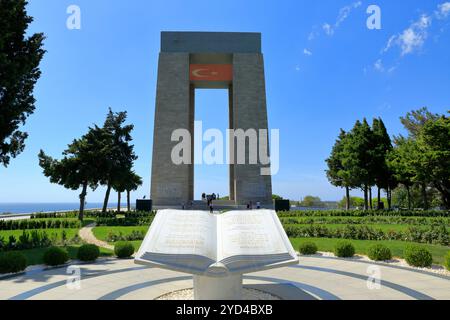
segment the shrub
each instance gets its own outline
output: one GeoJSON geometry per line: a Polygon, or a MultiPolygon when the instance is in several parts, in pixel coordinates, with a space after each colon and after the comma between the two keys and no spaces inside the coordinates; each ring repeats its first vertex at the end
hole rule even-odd
{"type": "Polygon", "coordinates": [[[450,250],[445,257],[444,260],[444,262],[446,269],[450,271],[450,250]]]}
{"type": "Polygon", "coordinates": [[[299,251],[302,255],[311,255],[316,254],[317,250],[318,250],[316,244],[313,242],[305,242],[300,244],[299,251]]]}
{"type": "Polygon", "coordinates": [[[80,246],[77,253],[77,258],[82,261],[88,262],[91,261],[95,261],[99,256],[100,255],[100,251],[99,247],[93,244],[86,244],[81,246],[80,246]]]}
{"type": "Polygon", "coordinates": [[[60,265],[65,264],[68,260],[69,259],[67,251],[59,247],[49,247],[45,252],[43,258],[45,264],[51,266],[56,266],[60,265]]]}
{"type": "Polygon", "coordinates": [[[134,246],[129,242],[117,242],[114,247],[114,252],[117,257],[122,259],[124,258],[128,258],[132,256],[134,252],[134,246]]]}
{"type": "Polygon", "coordinates": [[[384,245],[380,244],[376,244],[372,246],[371,246],[368,251],[368,255],[371,260],[378,261],[382,261],[391,260],[392,258],[392,254],[390,249],[384,245]]]}
{"type": "Polygon", "coordinates": [[[419,267],[430,267],[432,264],[432,256],[430,252],[425,248],[418,246],[408,246],[405,248],[404,255],[405,259],[408,264],[412,266],[419,267]]]}
{"type": "Polygon", "coordinates": [[[23,254],[16,252],[7,252],[7,253],[0,255],[0,274],[3,273],[14,273],[22,271],[27,267],[27,262],[26,258],[23,254]]]}
{"type": "Polygon", "coordinates": [[[337,257],[353,257],[355,253],[355,249],[352,243],[347,241],[340,241],[336,244],[334,252],[337,257]]]}

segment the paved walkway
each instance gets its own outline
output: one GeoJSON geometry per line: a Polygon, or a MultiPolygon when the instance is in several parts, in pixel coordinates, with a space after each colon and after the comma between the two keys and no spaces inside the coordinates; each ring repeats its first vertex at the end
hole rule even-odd
{"type": "Polygon", "coordinates": [[[92,229],[96,226],[95,222],[84,227],[79,230],[79,235],[81,239],[87,243],[96,245],[107,249],[114,250],[114,246],[110,245],[106,242],[100,240],[96,238],[92,231],[92,229]]]}
{"type": "MultiPolygon", "coordinates": [[[[450,299],[450,278],[448,277],[407,268],[374,264],[358,260],[346,260],[322,256],[313,256],[309,257],[301,257],[299,265],[245,275],[244,286],[268,292],[285,299],[312,300],[356,300],[363,299],[368,300],[450,299]],[[368,281],[368,274],[379,273],[382,282],[378,288],[368,281]]],[[[31,271],[25,274],[7,279],[0,280],[0,299],[22,300],[33,299],[46,300],[51,299],[76,300],[80,299],[105,300],[128,299],[154,299],[167,293],[192,287],[192,277],[186,274],[137,265],[131,260],[106,259],[96,263],[80,265],[78,269],[82,280],[78,283],[73,281],[74,269],[63,268],[40,271],[31,271]]]]}

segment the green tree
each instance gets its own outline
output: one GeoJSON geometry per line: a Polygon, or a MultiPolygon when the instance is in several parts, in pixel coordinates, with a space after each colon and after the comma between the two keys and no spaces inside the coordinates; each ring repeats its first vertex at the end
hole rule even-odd
{"type": "Polygon", "coordinates": [[[393,149],[391,139],[383,122],[381,118],[373,119],[372,129],[373,133],[374,145],[374,152],[372,153],[374,166],[373,167],[374,173],[375,183],[377,187],[377,208],[380,209],[381,197],[381,189],[387,190],[389,208],[391,203],[390,198],[390,183],[392,180],[392,171],[389,167],[387,162],[389,152],[393,149]]]}
{"type": "Polygon", "coordinates": [[[10,159],[14,158],[24,150],[27,133],[19,130],[20,125],[24,125],[28,116],[35,111],[35,100],[33,96],[34,87],[41,74],[39,66],[45,52],[43,48],[44,35],[39,32],[26,37],[27,28],[34,19],[27,15],[26,9],[27,1],[23,0],[0,0],[0,7],[0,163],[6,167],[10,163],[10,159]]]}
{"type": "Polygon", "coordinates": [[[375,149],[374,144],[375,146],[374,136],[372,131],[365,118],[363,122],[357,121],[349,135],[349,139],[344,148],[344,153],[346,156],[346,161],[343,163],[347,165],[356,185],[362,189],[364,193],[364,208],[366,211],[369,207],[369,188],[374,185],[375,181],[376,162],[374,157],[375,149]]]}
{"type": "Polygon", "coordinates": [[[132,141],[131,133],[134,127],[133,125],[124,125],[128,114],[124,112],[113,113],[110,108],[102,128],[94,128],[99,132],[101,148],[101,152],[99,152],[99,161],[101,164],[101,168],[102,175],[101,184],[106,186],[106,191],[102,211],[106,213],[111,189],[115,184],[119,186],[127,182],[120,180],[129,178],[129,173],[133,166],[133,162],[138,158],[134,152],[134,146],[129,143],[132,141]]]}
{"type": "Polygon", "coordinates": [[[79,196],[80,201],[79,220],[83,220],[84,209],[88,187],[95,191],[101,178],[101,164],[98,160],[99,142],[98,135],[98,131],[90,128],[88,133],[80,138],[73,141],[63,153],[63,158],[60,160],[56,160],[45,154],[42,149],[39,154],[39,165],[43,168],[43,172],[45,176],[50,178],[50,182],[59,184],[69,189],[76,190],[81,188],[81,192],[79,196]]]}
{"type": "Polygon", "coordinates": [[[131,207],[131,202],[130,195],[131,191],[133,191],[137,190],[139,186],[141,186],[143,182],[141,177],[131,170],[127,175],[124,180],[124,188],[127,194],[127,211],[130,211],[131,207]]]}
{"type": "Polygon", "coordinates": [[[423,108],[409,112],[405,116],[400,118],[401,122],[405,128],[408,132],[410,138],[415,139],[418,137],[424,125],[429,121],[437,120],[439,117],[439,115],[430,112],[427,107],[423,107],[423,108]]]}
{"type": "Polygon", "coordinates": [[[407,205],[408,209],[412,208],[411,188],[414,184],[414,176],[415,178],[414,168],[412,162],[417,155],[417,150],[416,145],[414,140],[402,137],[396,138],[396,147],[389,152],[387,163],[394,176],[398,181],[401,184],[405,187],[407,198],[407,205]]]}
{"type": "Polygon", "coordinates": [[[422,128],[417,139],[420,157],[418,157],[419,167],[425,169],[423,173],[427,174],[429,180],[434,188],[438,190],[441,195],[443,205],[450,210],[450,118],[443,115],[440,118],[427,121],[422,128]]]}
{"type": "Polygon", "coordinates": [[[331,184],[337,187],[345,188],[346,194],[345,199],[347,199],[346,210],[350,210],[350,190],[355,186],[355,182],[354,177],[351,170],[351,163],[352,165],[351,157],[352,155],[348,153],[348,148],[345,147],[349,142],[349,135],[345,131],[341,129],[339,136],[334,145],[332,149],[330,157],[326,161],[328,168],[326,172],[327,177],[331,184]]]}
{"type": "Polygon", "coordinates": [[[429,202],[428,198],[430,179],[432,168],[423,154],[424,150],[423,149],[425,145],[418,142],[418,140],[424,127],[427,123],[436,121],[440,115],[429,112],[426,107],[407,113],[405,117],[401,117],[400,119],[405,128],[408,132],[408,138],[401,136],[395,138],[396,145],[401,145],[406,138],[408,140],[408,153],[402,153],[405,157],[404,161],[405,161],[404,165],[413,172],[412,182],[420,187],[422,196],[422,206],[425,210],[429,208],[429,202]]]}
{"type": "Polygon", "coordinates": [[[305,207],[314,207],[321,208],[325,207],[325,204],[321,201],[320,197],[317,197],[309,195],[307,196],[305,196],[301,202],[299,204],[300,206],[305,207]]]}
{"type": "Polygon", "coordinates": [[[363,208],[364,206],[364,199],[359,197],[351,197],[347,200],[346,196],[345,198],[344,196],[342,200],[338,202],[338,207],[341,208],[345,208],[347,207],[347,203],[349,203],[349,208],[363,208]]]}

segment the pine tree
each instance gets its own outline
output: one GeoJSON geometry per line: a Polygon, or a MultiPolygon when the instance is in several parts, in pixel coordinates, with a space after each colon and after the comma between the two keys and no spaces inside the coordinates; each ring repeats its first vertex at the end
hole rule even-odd
{"type": "Polygon", "coordinates": [[[45,52],[43,48],[44,35],[40,32],[27,37],[26,32],[33,18],[27,15],[26,10],[27,0],[0,0],[0,7],[0,163],[7,167],[11,159],[20,154],[25,149],[25,141],[29,134],[19,130],[20,125],[24,125],[27,119],[35,110],[35,100],[33,96],[34,87],[41,74],[39,66],[45,52]]]}
{"type": "Polygon", "coordinates": [[[45,176],[50,178],[50,182],[59,184],[69,189],[76,190],[81,188],[81,192],[79,196],[80,201],[79,220],[83,221],[85,203],[87,194],[87,188],[96,189],[102,176],[101,165],[98,159],[98,153],[101,149],[98,137],[98,132],[91,127],[88,133],[80,138],[73,141],[63,153],[64,157],[60,160],[56,160],[45,154],[42,149],[39,154],[39,165],[43,168],[43,172],[45,176]]]}
{"type": "Polygon", "coordinates": [[[381,202],[381,189],[385,189],[388,196],[388,203],[391,203],[390,199],[391,189],[392,176],[392,172],[388,166],[387,162],[387,158],[389,153],[393,148],[392,144],[391,139],[383,122],[381,118],[373,119],[372,129],[374,137],[374,147],[373,158],[375,174],[375,183],[377,187],[377,206],[380,210],[381,202]]]}

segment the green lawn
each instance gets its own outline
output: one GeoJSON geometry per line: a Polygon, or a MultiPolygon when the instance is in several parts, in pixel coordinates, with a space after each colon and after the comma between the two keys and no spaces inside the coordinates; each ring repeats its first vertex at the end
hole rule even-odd
{"type": "MultiPolygon", "coordinates": [[[[397,241],[391,241],[387,240],[383,241],[367,240],[349,240],[355,247],[356,253],[366,255],[370,246],[374,244],[383,244],[389,247],[394,257],[403,258],[403,250],[408,244],[419,245],[425,247],[430,251],[433,256],[433,261],[438,264],[442,265],[444,261],[444,257],[450,249],[450,247],[437,245],[423,244],[419,244],[411,242],[397,241]]],[[[318,238],[291,238],[290,240],[295,250],[298,250],[299,244],[305,241],[311,241],[316,243],[319,251],[328,252],[332,252],[336,244],[340,239],[318,238]]]]}

